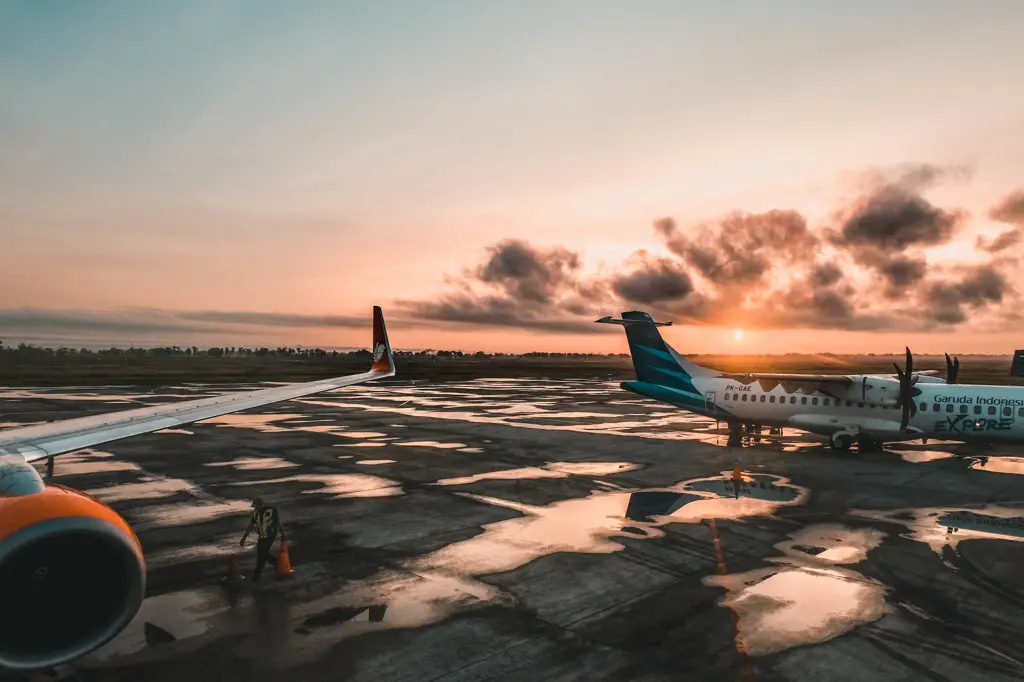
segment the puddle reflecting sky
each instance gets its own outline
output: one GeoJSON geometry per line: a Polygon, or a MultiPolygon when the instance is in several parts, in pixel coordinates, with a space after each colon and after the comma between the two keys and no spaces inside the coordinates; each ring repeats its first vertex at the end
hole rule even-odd
{"type": "Polygon", "coordinates": [[[565,500],[545,506],[532,506],[504,499],[467,493],[456,493],[469,499],[522,512],[524,516],[483,526],[484,532],[468,540],[449,545],[429,555],[412,560],[408,565],[414,570],[434,570],[462,574],[482,575],[515,569],[539,557],[558,552],[609,553],[623,549],[616,537],[641,539],[663,537],[657,526],[674,522],[696,523],[706,518],[737,518],[770,513],[781,506],[802,503],[808,492],[779,477],[757,474],[771,480],[777,488],[792,488],[787,501],[760,499],[753,497],[763,492],[760,488],[739,497],[724,497],[726,490],[709,485],[707,491],[691,488],[690,483],[710,482],[712,478],[684,482],[660,491],[617,492],[605,490],[597,491],[585,498],[565,500]],[[646,521],[631,518],[630,509],[635,496],[653,492],[665,493],[682,502],[668,511],[657,513],[646,521]]]}
{"type": "Polygon", "coordinates": [[[969,468],[976,470],[1010,474],[1024,474],[1024,458],[1010,457],[990,457],[982,458],[972,457],[973,461],[969,468]]]}
{"type": "Polygon", "coordinates": [[[404,494],[398,482],[383,478],[366,474],[301,474],[289,477],[232,483],[229,485],[238,486],[267,485],[292,482],[319,483],[320,487],[301,491],[305,494],[319,494],[330,495],[336,498],[359,497],[386,497],[404,494]]]}
{"type": "Polygon", "coordinates": [[[785,556],[768,559],[778,566],[734,574],[706,576],[705,585],[722,587],[728,591],[722,605],[734,610],[738,616],[738,634],[750,655],[761,656],[798,646],[826,641],[879,618],[889,611],[885,599],[886,587],[854,571],[837,565],[861,562],[870,550],[881,544],[886,534],[874,529],[851,529],[833,523],[806,527],[790,535],[790,539],[775,545],[785,556]]]}
{"type": "Polygon", "coordinates": [[[279,457],[244,457],[225,462],[210,462],[204,463],[204,466],[213,467],[231,467],[240,470],[263,470],[287,468],[292,468],[299,465],[279,457]]]}
{"type": "Polygon", "coordinates": [[[924,543],[941,556],[945,547],[956,548],[961,541],[973,539],[1001,539],[1013,541],[1024,541],[1024,509],[993,505],[974,509],[942,508],[932,507],[882,511],[874,510],[850,510],[851,514],[865,518],[895,523],[904,526],[908,532],[902,536],[924,543]]]}
{"type": "Polygon", "coordinates": [[[530,467],[489,472],[463,477],[444,479],[437,481],[436,485],[446,486],[463,485],[485,480],[507,480],[526,479],[563,478],[573,475],[581,475],[600,476],[631,471],[637,468],[635,464],[620,462],[556,462],[547,464],[543,467],[530,467]]]}

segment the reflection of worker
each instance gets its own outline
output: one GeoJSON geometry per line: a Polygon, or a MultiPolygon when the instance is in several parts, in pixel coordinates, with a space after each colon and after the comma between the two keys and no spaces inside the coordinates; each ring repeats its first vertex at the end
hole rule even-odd
{"type": "Polygon", "coordinates": [[[248,536],[255,528],[259,534],[256,548],[257,558],[253,579],[258,580],[264,565],[270,556],[270,549],[280,528],[282,542],[285,542],[285,534],[280,522],[277,510],[274,506],[265,505],[261,498],[255,498],[252,504],[253,510],[249,524],[240,542],[240,546],[244,546],[248,536]]]}

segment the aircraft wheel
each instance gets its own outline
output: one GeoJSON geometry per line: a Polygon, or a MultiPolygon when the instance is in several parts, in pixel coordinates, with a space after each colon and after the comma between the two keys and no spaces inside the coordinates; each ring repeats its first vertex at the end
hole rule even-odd
{"type": "Polygon", "coordinates": [[[853,436],[847,433],[838,433],[833,435],[830,442],[833,449],[844,451],[849,449],[853,442],[853,436]]]}

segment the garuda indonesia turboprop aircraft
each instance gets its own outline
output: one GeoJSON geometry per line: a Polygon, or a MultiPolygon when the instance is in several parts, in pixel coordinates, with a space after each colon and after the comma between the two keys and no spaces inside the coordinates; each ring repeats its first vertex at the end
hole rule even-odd
{"type": "Polygon", "coordinates": [[[906,349],[906,368],[896,367],[896,375],[824,375],[764,373],[727,373],[700,366],[682,357],[663,340],[657,328],[671,322],[655,322],[647,312],[623,312],[621,319],[601,318],[598,323],[619,324],[625,328],[637,379],[620,384],[625,390],[729,423],[730,445],[740,444],[742,424],[792,427],[829,437],[832,447],[845,450],[857,441],[862,449],[878,448],[884,442],[937,438],[966,442],[1024,442],[1024,387],[956,384],[959,362],[947,357],[947,380],[929,372],[914,372],[912,352],[906,349]]]}
{"type": "Polygon", "coordinates": [[[305,383],[294,384],[30,426],[0,430],[0,609],[0,668],[29,669],[57,666],[87,653],[112,639],[129,623],[140,608],[145,593],[146,571],[141,545],[129,525],[116,512],[90,496],[66,487],[45,483],[32,463],[71,451],[249,409],[392,376],[396,371],[380,307],[373,307],[373,360],[369,372],[305,383]]]}

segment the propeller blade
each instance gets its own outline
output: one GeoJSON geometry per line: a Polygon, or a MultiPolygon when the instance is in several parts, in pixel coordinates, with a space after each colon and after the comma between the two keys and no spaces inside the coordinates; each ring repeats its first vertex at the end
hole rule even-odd
{"type": "Polygon", "coordinates": [[[953,361],[953,366],[952,379],[947,383],[956,383],[960,366],[958,358],[954,356],[953,361]]]}

